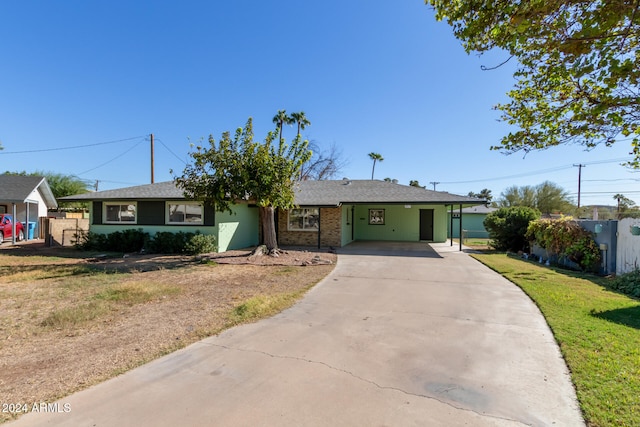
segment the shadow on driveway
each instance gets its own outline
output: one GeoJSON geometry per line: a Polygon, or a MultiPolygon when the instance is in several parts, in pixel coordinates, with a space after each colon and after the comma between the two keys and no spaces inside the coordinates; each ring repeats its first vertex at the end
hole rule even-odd
{"type": "Polygon", "coordinates": [[[409,257],[442,258],[427,242],[408,242],[386,241],[355,241],[337,250],[337,254],[350,255],[390,256],[409,257]]]}

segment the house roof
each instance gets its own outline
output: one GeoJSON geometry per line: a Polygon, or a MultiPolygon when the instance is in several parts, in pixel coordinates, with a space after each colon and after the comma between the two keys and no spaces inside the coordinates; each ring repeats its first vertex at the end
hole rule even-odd
{"type": "Polygon", "coordinates": [[[39,202],[29,197],[35,191],[39,191],[44,201],[48,208],[55,208],[58,206],[55,198],[47,182],[46,178],[38,176],[6,175],[0,175],[0,201],[12,203],[24,203],[28,202],[35,203],[39,202]]]}
{"type": "Polygon", "coordinates": [[[485,205],[478,205],[476,206],[468,207],[462,209],[462,213],[465,214],[489,214],[499,209],[494,207],[489,207],[485,205]]]}
{"type": "Polygon", "coordinates": [[[337,206],[341,204],[370,204],[374,203],[385,204],[393,203],[398,204],[482,204],[484,200],[437,191],[378,180],[352,180],[345,179],[341,180],[307,181],[300,182],[296,190],[295,203],[300,206],[337,206]]]}
{"type": "Polygon", "coordinates": [[[86,193],[72,196],[62,197],[61,200],[68,201],[114,200],[131,200],[154,199],[184,199],[183,191],[176,187],[174,181],[167,181],[158,183],[129,187],[119,189],[107,190],[86,193]]]}
{"type": "MultiPolygon", "coordinates": [[[[299,206],[338,206],[342,204],[374,203],[387,204],[391,203],[400,204],[461,204],[470,205],[484,203],[484,200],[435,191],[378,180],[324,180],[320,181],[301,181],[296,185],[295,194],[295,204],[299,206]]],[[[175,186],[173,181],[88,193],[60,198],[66,201],[112,200],[171,199],[184,199],[183,192],[175,186]]]]}

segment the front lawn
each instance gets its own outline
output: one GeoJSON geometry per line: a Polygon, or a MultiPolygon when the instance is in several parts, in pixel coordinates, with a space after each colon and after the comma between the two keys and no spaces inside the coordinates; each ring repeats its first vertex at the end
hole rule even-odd
{"type": "Polygon", "coordinates": [[[640,426],[640,301],[609,290],[604,286],[609,279],[541,266],[534,263],[496,253],[471,255],[522,288],[540,308],[554,334],[570,370],[582,411],[589,426],[640,426]]]}

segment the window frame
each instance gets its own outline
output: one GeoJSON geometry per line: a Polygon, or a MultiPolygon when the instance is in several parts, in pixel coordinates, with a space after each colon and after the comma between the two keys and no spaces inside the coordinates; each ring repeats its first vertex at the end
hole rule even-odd
{"type": "Polygon", "coordinates": [[[320,208],[318,207],[307,207],[303,208],[299,208],[289,209],[287,213],[287,230],[297,232],[318,232],[319,228],[320,208]],[[302,217],[302,221],[303,227],[301,228],[292,228],[291,223],[291,214],[295,211],[310,211],[315,210],[315,214],[317,217],[315,224],[317,226],[313,227],[305,228],[304,225],[305,221],[304,218],[310,214],[303,215],[297,215],[302,217]]]}
{"type": "Polygon", "coordinates": [[[203,226],[205,222],[205,211],[204,204],[201,202],[175,201],[165,201],[165,225],[190,226],[203,226]],[[185,216],[185,221],[180,222],[176,221],[171,221],[171,217],[170,210],[171,205],[184,205],[186,210],[186,206],[200,206],[200,222],[186,221],[186,213],[185,216]]]}
{"type": "Polygon", "coordinates": [[[385,225],[385,209],[382,209],[376,208],[374,209],[369,209],[368,222],[369,225],[385,225]],[[374,221],[374,218],[381,218],[381,221],[374,221]]]}
{"type": "MultiPolygon", "coordinates": [[[[137,202],[133,201],[105,201],[102,208],[103,218],[102,224],[113,224],[120,225],[137,224],[138,220],[138,209],[137,202]],[[133,221],[125,221],[119,220],[117,221],[109,220],[107,214],[109,206],[133,206],[134,210],[133,221]]],[[[122,210],[119,211],[122,212],[122,210]]]]}

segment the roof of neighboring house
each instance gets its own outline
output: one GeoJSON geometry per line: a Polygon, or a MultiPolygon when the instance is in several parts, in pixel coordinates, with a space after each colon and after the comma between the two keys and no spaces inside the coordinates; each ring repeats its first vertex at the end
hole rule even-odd
{"type": "MultiPolygon", "coordinates": [[[[465,214],[489,214],[499,209],[494,207],[489,207],[485,205],[478,205],[476,206],[468,207],[462,209],[462,213],[465,214]]],[[[456,212],[454,209],[454,213],[456,212]]]]}
{"type": "MultiPolygon", "coordinates": [[[[378,180],[324,180],[320,181],[302,181],[296,184],[295,195],[295,204],[299,206],[337,206],[341,204],[374,203],[386,204],[390,203],[403,204],[482,204],[484,200],[435,191],[378,180]]],[[[111,190],[107,190],[60,198],[66,201],[113,200],[168,199],[180,199],[184,198],[182,190],[178,189],[172,181],[111,190]]]]}
{"type": "Polygon", "coordinates": [[[7,175],[0,175],[0,201],[12,203],[37,203],[39,200],[30,199],[30,195],[35,191],[39,191],[41,196],[48,208],[56,208],[58,205],[49,185],[45,177],[37,176],[7,175]]]}
{"type": "Polygon", "coordinates": [[[296,189],[295,204],[301,206],[337,206],[341,204],[375,203],[418,204],[477,204],[484,203],[484,200],[437,191],[428,190],[421,187],[414,187],[381,180],[355,180],[343,179],[344,180],[301,181],[296,189]]]}

